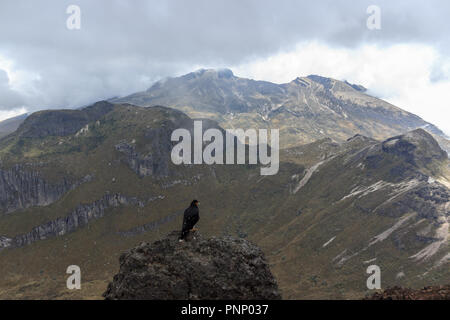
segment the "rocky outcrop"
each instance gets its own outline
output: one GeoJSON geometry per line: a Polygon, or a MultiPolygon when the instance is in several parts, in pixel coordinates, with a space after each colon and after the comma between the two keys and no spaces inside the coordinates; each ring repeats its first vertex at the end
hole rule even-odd
{"type": "Polygon", "coordinates": [[[376,293],[369,297],[365,300],[450,300],[450,285],[444,285],[442,286],[431,286],[422,288],[417,290],[413,289],[397,287],[389,288],[381,292],[376,293]]]}
{"type": "Polygon", "coordinates": [[[8,247],[21,247],[37,241],[57,236],[61,236],[74,231],[79,228],[87,225],[90,220],[97,219],[105,215],[105,210],[109,208],[118,207],[122,205],[133,205],[142,207],[146,204],[134,197],[129,197],[119,194],[107,194],[101,198],[101,199],[89,204],[80,205],[66,217],[61,217],[47,222],[47,223],[34,227],[30,232],[16,236],[11,239],[4,238],[4,247],[0,242],[0,249],[8,247]]]}
{"type": "Polygon", "coordinates": [[[17,210],[28,208],[34,206],[45,206],[54,202],[67,192],[83,182],[90,180],[89,176],[85,177],[82,181],[76,183],[64,178],[60,183],[52,184],[42,178],[39,172],[26,170],[22,165],[16,165],[11,168],[6,170],[0,169],[0,213],[10,213],[17,210]]]}
{"type": "Polygon", "coordinates": [[[417,129],[403,135],[390,138],[382,143],[382,148],[384,152],[394,154],[402,158],[407,162],[417,166],[426,166],[434,160],[441,161],[447,159],[447,153],[441,149],[437,141],[428,133],[422,129],[417,129]]]}
{"type": "Polygon", "coordinates": [[[105,101],[101,101],[90,106],[80,110],[47,110],[36,112],[29,116],[24,121],[19,127],[17,131],[18,136],[24,138],[41,138],[49,136],[66,136],[74,134],[89,123],[97,120],[113,110],[114,105],[105,101]]]}
{"type": "Polygon", "coordinates": [[[395,198],[395,192],[393,199],[390,199],[383,205],[378,206],[376,212],[382,215],[394,217],[400,217],[409,212],[417,212],[420,219],[426,219],[433,223],[437,222],[441,216],[448,217],[450,213],[445,209],[448,202],[450,205],[450,190],[444,186],[438,183],[434,183],[420,182],[415,188],[413,185],[409,191],[407,187],[403,189],[405,191],[403,195],[401,190],[396,192],[401,196],[395,198]]]}
{"type": "MultiPolygon", "coordinates": [[[[183,128],[189,131],[193,137],[193,122],[182,118],[180,119],[172,119],[173,121],[165,124],[161,127],[148,129],[145,133],[145,147],[140,150],[137,148],[134,141],[121,141],[115,145],[115,149],[119,152],[123,154],[122,161],[126,164],[137,174],[141,177],[150,176],[161,178],[175,175],[173,170],[171,170],[170,163],[172,163],[171,158],[171,152],[173,144],[171,137],[173,131],[179,128],[183,128]]],[[[224,133],[223,129],[218,126],[217,122],[205,119],[202,119],[203,132],[211,128],[219,129],[224,133]]],[[[235,137],[235,142],[237,145],[237,140],[235,137]]]]}
{"type": "Polygon", "coordinates": [[[168,175],[168,161],[170,160],[167,153],[163,155],[159,153],[155,154],[151,153],[145,154],[147,155],[142,155],[136,151],[134,146],[126,142],[121,142],[115,146],[116,150],[124,154],[125,156],[125,161],[130,168],[137,174],[142,177],[147,176],[152,176],[163,177],[168,175]]]}
{"type": "Polygon", "coordinates": [[[3,249],[11,246],[12,239],[2,236],[0,236],[0,250],[2,250],[3,249]]]}
{"type": "Polygon", "coordinates": [[[237,299],[241,300],[254,299],[281,299],[276,282],[270,271],[264,255],[260,249],[246,240],[227,237],[205,239],[198,234],[190,241],[179,243],[178,238],[179,232],[173,232],[163,239],[150,244],[145,242],[121,255],[120,260],[120,270],[108,287],[103,296],[107,299],[132,299],[147,300],[190,299],[194,300],[213,299],[237,299]]]}
{"type": "Polygon", "coordinates": [[[125,161],[130,168],[137,174],[142,177],[147,176],[164,177],[169,175],[169,167],[171,147],[172,145],[170,139],[171,131],[163,127],[162,128],[151,129],[146,132],[145,137],[148,141],[149,152],[142,154],[136,151],[134,144],[123,141],[115,146],[116,150],[124,154],[125,156],[125,161]]]}

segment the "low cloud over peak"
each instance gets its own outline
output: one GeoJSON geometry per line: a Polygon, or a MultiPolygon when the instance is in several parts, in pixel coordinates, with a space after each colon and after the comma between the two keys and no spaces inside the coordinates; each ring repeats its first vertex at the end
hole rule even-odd
{"type": "Polygon", "coordinates": [[[381,30],[370,30],[366,27],[367,7],[373,3],[369,1],[350,2],[325,0],[313,3],[293,0],[280,1],[224,1],[180,0],[158,2],[109,0],[49,1],[18,0],[0,2],[0,69],[9,74],[15,74],[8,81],[0,74],[0,116],[23,109],[33,111],[44,108],[70,108],[88,104],[94,101],[144,90],[161,78],[185,74],[202,67],[221,66],[232,68],[239,75],[271,81],[288,81],[307,74],[316,74],[348,80],[365,86],[380,96],[431,121],[442,118],[438,110],[421,112],[415,104],[431,94],[430,105],[442,104],[441,93],[447,90],[450,68],[444,68],[450,56],[450,47],[447,31],[450,27],[447,15],[450,5],[449,1],[377,1],[381,11],[381,30]],[[405,56],[391,56],[391,67],[374,72],[383,51],[401,52],[396,46],[421,49],[405,56]],[[81,8],[81,29],[67,30],[67,7],[73,3],[81,8]],[[298,67],[299,61],[294,60],[299,47],[307,51],[306,55],[316,54],[310,67],[298,67]],[[432,56],[417,64],[412,60],[425,55],[428,49],[432,56]],[[402,58],[411,61],[410,70],[403,68],[402,58]],[[403,94],[411,94],[407,100],[403,94]],[[380,73],[386,69],[385,77],[380,73]]]}

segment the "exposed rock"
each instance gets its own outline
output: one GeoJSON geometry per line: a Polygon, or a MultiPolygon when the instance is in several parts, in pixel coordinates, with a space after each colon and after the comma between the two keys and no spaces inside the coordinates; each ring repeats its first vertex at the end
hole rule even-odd
{"type": "Polygon", "coordinates": [[[2,236],[0,236],[0,250],[2,250],[3,249],[11,246],[12,239],[2,236]]]}
{"type": "Polygon", "coordinates": [[[93,105],[80,110],[47,110],[36,112],[27,117],[17,130],[19,136],[25,138],[42,138],[48,136],[65,136],[75,134],[89,123],[97,120],[112,110],[114,105],[105,101],[100,101],[93,105]]]}
{"type": "Polygon", "coordinates": [[[25,170],[22,165],[16,165],[7,170],[0,169],[0,212],[9,213],[21,209],[28,208],[34,206],[43,206],[48,205],[54,202],[67,192],[77,186],[84,181],[89,180],[87,177],[77,184],[65,178],[59,183],[52,184],[43,179],[38,172],[25,170]]]}
{"type": "Polygon", "coordinates": [[[170,140],[171,130],[168,128],[163,127],[161,128],[151,129],[146,132],[145,137],[148,141],[150,151],[144,155],[137,152],[134,143],[130,143],[123,141],[115,146],[116,150],[124,154],[125,156],[125,161],[132,170],[141,177],[146,176],[164,177],[169,175],[169,170],[170,154],[172,145],[170,140]]]}
{"type": "Polygon", "coordinates": [[[365,298],[365,300],[450,300],[450,285],[445,285],[443,286],[433,286],[425,287],[422,289],[417,290],[413,289],[397,287],[389,288],[382,292],[376,293],[369,297],[365,298]]]}
{"type": "Polygon", "coordinates": [[[332,87],[332,80],[329,78],[324,77],[316,75],[311,75],[307,76],[307,78],[315,82],[320,84],[326,89],[331,89],[332,87]]]}
{"type": "Polygon", "coordinates": [[[450,200],[450,190],[444,186],[439,184],[430,185],[422,182],[416,187],[406,191],[402,197],[401,196],[385,203],[390,205],[378,206],[377,211],[378,213],[386,216],[399,217],[409,212],[417,212],[420,219],[424,218],[430,221],[430,223],[438,223],[439,217],[448,217],[450,214],[446,209],[450,200]]]}
{"type": "Polygon", "coordinates": [[[150,244],[145,242],[121,255],[120,260],[120,270],[108,287],[103,296],[107,299],[140,299],[144,300],[189,299],[237,299],[241,300],[254,299],[281,299],[277,285],[266,262],[264,255],[260,249],[246,240],[228,237],[204,239],[198,234],[190,241],[179,243],[178,238],[179,232],[175,231],[163,239],[150,244]]]}
{"type": "MultiPolygon", "coordinates": [[[[171,121],[166,123],[161,127],[157,128],[153,128],[146,130],[145,135],[146,145],[145,150],[138,150],[135,141],[120,141],[114,148],[125,156],[122,160],[137,174],[141,177],[150,176],[161,178],[173,175],[174,170],[170,170],[172,148],[174,144],[171,140],[171,136],[173,131],[179,128],[183,128],[189,131],[192,137],[194,134],[193,127],[193,121],[187,121],[183,118],[177,119],[171,117],[171,121]]],[[[224,133],[225,131],[218,126],[217,122],[206,119],[202,119],[202,128],[203,132],[211,128],[219,129],[224,133]]],[[[235,138],[235,144],[237,144],[237,138],[235,138]]],[[[155,108],[162,108],[160,107],[152,107],[155,108]]]]}
{"type": "Polygon", "coordinates": [[[368,89],[363,86],[358,84],[353,84],[345,80],[344,83],[345,83],[354,89],[358,91],[364,92],[368,91],[366,90],[368,89]]]}
{"type": "Polygon", "coordinates": [[[129,96],[110,100],[119,103],[128,103],[148,107],[162,105],[180,110],[195,118],[199,117],[219,120],[222,127],[255,128],[275,127],[280,129],[281,146],[296,146],[329,137],[338,142],[344,142],[350,135],[361,134],[378,139],[384,139],[421,127],[441,137],[444,143],[448,143],[442,131],[415,115],[402,110],[384,101],[368,95],[364,86],[315,75],[299,78],[287,83],[280,84],[237,77],[229,70],[208,70],[203,69],[178,77],[168,78],[157,82],[146,91],[135,93],[129,96]],[[261,118],[265,124],[261,125],[261,118]]]}
{"type": "Polygon", "coordinates": [[[34,227],[30,232],[16,236],[12,239],[2,238],[6,239],[5,245],[0,244],[0,249],[8,247],[21,247],[46,238],[64,235],[88,224],[90,220],[103,217],[107,208],[116,207],[123,205],[135,205],[143,207],[144,203],[136,198],[132,198],[119,194],[107,194],[100,199],[90,204],[80,205],[66,217],[61,217],[47,222],[47,223],[34,227]]]}
{"type": "Polygon", "coordinates": [[[394,154],[403,158],[410,163],[418,166],[423,165],[425,166],[433,160],[444,160],[448,158],[446,152],[441,149],[437,141],[428,133],[422,129],[417,129],[403,135],[390,138],[383,142],[382,147],[385,152],[394,154]]]}
{"type": "Polygon", "coordinates": [[[181,185],[188,186],[193,185],[197,183],[201,180],[202,174],[198,174],[186,179],[178,179],[170,181],[162,181],[161,184],[161,188],[166,189],[168,189],[172,187],[177,185],[181,185]]]}

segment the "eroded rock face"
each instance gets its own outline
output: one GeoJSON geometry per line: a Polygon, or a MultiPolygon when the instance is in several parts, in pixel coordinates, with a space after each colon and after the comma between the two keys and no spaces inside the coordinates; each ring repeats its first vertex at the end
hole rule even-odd
{"type": "Polygon", "coordinates": [[[447,155],[445,151],[442,150],[436,140],[428,133],[422,129],[417,129],[403,135],[390,138],[383,142],[382,145],[383,151],[389,153],[394,154],[403,158],[409,163],[420,166],[425,166],[433,160],[443,160],[447,159],[447,155]]]}
{"type": "Polygon", "coordinates": [[[56,201],[64,194],[78,185],[65,179],[60,184],[50,184],[42,178],[38,172],[25,170],[21,165],[16,165],[10,169],[6,170],[0,169],[0,213],[9,213],[17,210],[35,206],[43,206],[48,205],[56,201]]]}
{"type": "Polygon", "coordinates": [[[4,248],[10,247],[11,245],[12,239],[2,236],[0,236],[0,250],[2,250],[4,248]]]}
{"type": "Polygon", "coordinates": [[[155,151],[153,153],[149,153],[145,155],[140,154],[136,151],[134,146],[126,142],[121,142],[115,146],[116,150],[124,154],[125,156],[125,161],[132,170],[141,177],[148,176],[165,177],[169,175],[169,168],[168,164],[170,160],[170,144],[167,144],[158,148],[154,148],[155,151]]]}
{"type": "Polygon", "coordinates": [[[172,129],[163,127],[163,128],[150,129],[145,134],[150,150],[147,154],[140,154],[136,149],[134,145],[123,141],[115,146],[116,150],[124,154],[125,156],[125,161],[132,170],[142,177],[146,176],[165,177],[169,175],[169,168],[170,156],[172,144],[170,140],[171,130],[172,129]]]}
{"type": "Polygon", "coordinates": [[[87,225],[89,221],[103,217],[106,209],[115,207],[132,205],[141,207],[145,206],[143,202],[134,197],[129,197],[119,194],[107,194],[100,199],[90,204],[81,204],[74,209],[69,215],[52,220],[33,228],[30,232],[23,234],[19,234],[11,239],[1,236],[0,237],[0,251],[5,248],[12,247],[16,248],[25,246],[40,240],[44,240],[53,237],[65,235],[87,225]]]}
{"type": "Polygon", "coordinates": [[[277,284],[260,249],[246,240],[228,237],[204,239],[198,234],[190,241],[179,243],[178,238],[179,232],[174,232],[165,238],[150,244],[145,242],[121,255],[120,260],[120,271],[114,278],[103,295],[107,299],[156,299],[160,300],[179,299],[238,299],[242,300],[253,299],[281,299],[277,284]]]}

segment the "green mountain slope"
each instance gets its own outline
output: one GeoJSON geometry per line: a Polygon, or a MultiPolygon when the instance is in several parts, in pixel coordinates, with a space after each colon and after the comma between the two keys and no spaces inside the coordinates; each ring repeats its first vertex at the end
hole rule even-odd
{"type": "Polygon", "coordinates": [[[141,106],[163,105],[181,110],[190,116],[214,119],[224,128],[271,128],[280,129],[281,144],[282,148],[311,142],[328,137],[338,142],[344,142],[348,137],[359,134],[381,140],[419,128],[423,128],[439,137],[444,148],[448,148],[448,141],[442,131],[417,116],[367,94],[363,87],[329,78],[314,75],[298,78],[288,83],[279,84],[236,77],[231,70],[202,69],[180,77],[168,78],[157,82],[146,91],[133,94],[129,96],[112,100],[114,102],[129,103],[141,106]]]}
{"type": "MultiPolygon", "coordinates": [[[[131,105],[100,102],[82,110],[40,112],[30,115],[15,133],[0,140],[0,269],[0,298],[100,298],[112,276],[117,272],[119,254],[143,241],[151,242],[181,227],[181,213],[194,197],[201,200],[199,228],[204,236],[231,235],[248,239],[259,245],[265,253],[282,292],[283,298],[360,298],[366,293],[367,265],[374,263],[381,267],[383,288],[393,284],[417,287],[448,282],[450,177],[448,158],[430,134],[420,129],[381,142],[364,136],[356,136],[342,143],[324,139],[305,145],[282,150],[279,174],[261,177],[258,165],[172,165],[170,133],[177,128],[192,130],[193,120],[180,111],[162,107],[144,108],[131,105]],[[82,273],[82,290],[72,292],[66,288],[66,267],[74,264],[80,266],[82,273]]],[[[218,127],[214,121],[206,121],[203,128],[218,127]]]]}

